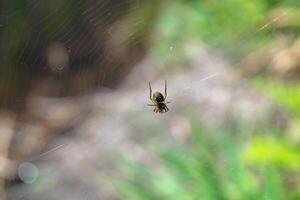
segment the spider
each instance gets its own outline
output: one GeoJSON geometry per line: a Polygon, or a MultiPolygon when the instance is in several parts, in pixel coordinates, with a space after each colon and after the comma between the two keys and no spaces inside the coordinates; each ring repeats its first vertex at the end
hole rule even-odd
{"type": "Polygon", "coordinates": [[[165,101],[167,97],[167,81],[165,81],[165,96],[161,95],[163,94],[159,92],[154,92],[152,97],[152,91],[151,84],[149,81],[150,96],[150,100],[151,100],[153,104],[148,104],[148,106],[154,106],[153,112],[158,113],[164,113],[168,111],[170,109],[165,105],[171,102],[165,102],[165,101]]]}

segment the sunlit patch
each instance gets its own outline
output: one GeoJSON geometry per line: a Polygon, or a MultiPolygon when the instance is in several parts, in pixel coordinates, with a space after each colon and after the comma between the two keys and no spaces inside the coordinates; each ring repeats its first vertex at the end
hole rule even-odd
{"type": "Polygon", "coordinates": [[[25,183],[27,184],[31,184],[35,182],[39,174],[39,169],[33,164],[28,162],[24,162],[20,164],[18,168],[18,175],[21,180],[25,183]]]}
{"type": "Polygon", "coordinates": [[[47,58],[48,64],[52,72],[53,71],[59,73],[66,70],[68,65],[69,59],[68,51],[63,44],[59,43],[54,43],[50,45],[49,45],[47,49],[47,58]]]}

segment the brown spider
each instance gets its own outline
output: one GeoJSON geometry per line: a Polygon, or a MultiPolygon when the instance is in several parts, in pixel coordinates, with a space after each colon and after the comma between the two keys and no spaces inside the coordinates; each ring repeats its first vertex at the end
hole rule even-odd
{"type": "Polygon", "coordinates": [[[167,81],[165,81],[165,96],[164,96],[159,92],[154,92],[152,97],[152,91],[151,84],[149,81],[150,96],[150,100],[151,100],[153,104],[148,104],[148,106],[154,106],[153,112],[158,113],[164,113],[168,111],[170,109],[165,105],[171,102],[165,102],[165,101],[167,97],[167,81]]]}

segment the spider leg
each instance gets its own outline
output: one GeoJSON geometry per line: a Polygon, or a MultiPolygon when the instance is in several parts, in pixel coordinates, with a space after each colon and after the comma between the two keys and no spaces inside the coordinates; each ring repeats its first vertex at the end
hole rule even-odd
{"type": "Polygon", "coordinates": [[[155,106],[157,105],[147,104],[149,106],[155,106]]]}
{"type": "Polygon", "coordinates": [[[167,97],[167,80],[165,80],[165,100],[167,97]]]}
{"type": "Polygon", "coordinates": [[[150,95],[149,98],[150,96],[150,98],[152,102],[152,92],[151,83],[149,82],[150,95]]]}
{"type": "Polygon", "coordinates": [[[165,106],[165,112],[167,112],[169,110],[167,106],[165,106]]]}
{"type": "Polygon", "coordinates": [[[153,104],[154,105],[147,104],[150,106],[156,106],[156,102],[152,99],[152,90],[150,81],[149,80],[149,84],[150,96],[149,97],[151,101],[153,104]]]}

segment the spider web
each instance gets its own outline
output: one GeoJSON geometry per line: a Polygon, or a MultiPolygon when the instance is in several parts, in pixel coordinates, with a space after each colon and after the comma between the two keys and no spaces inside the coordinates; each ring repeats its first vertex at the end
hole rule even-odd
{"type": "MultiPolygon", "coordinates": [[[[8,99],[1,99],[2,106],[5,108],[11,105],[23,105],[28,91],[37,90],[39,95],[62,96],[78,94],[83,94],[97,87],[113,87],[115,80],[120,81],[124,74],[119,72],[121,68],[139,62],[134,56],[124,54],[128,47],[128,37],[135,52],[139,51],[141,43],[138,39],[139,35],[126,27],[131,26],[139,32],[145,22],[142,15],[130,15],[134,13],[139,13],[143,6],[142,1],[134,0],[115,1],[103,0],[89,0],[43,1],[33,0],[16,4],[6,1],[1,3],[0,26],[1,41],[0,46],[0,72],[1,84],[0,93],[8,99]],[[128,56],[129,65],[121,59],[128,56]],[[20,76],[19,71],[24,72],[25,77],[20,76]]],[[[200,96],[204,82],[213,81],[224,73],[217,68],[209,68],[209,70],[200,72],[201,76],[191,81],[183,79],[179,85],[168,82],[169,97],[180,96],[186,97],[191,95],[200,96]],[[177,90],[172,92],[172,88],[177,90]]],[[[244,45],[257,34],[268,29],[272,25],[287,14],[283,13],[271,19],[260,27],[251,35],[243,38],[239,46],[244,45]]],[[[47,156],[55,151],[63,151],[68,144],[63,144],[54,147],[47,151],[29,159],[30,162],[47,156]]],[[[87,195],[88,188],[84,188],[80,196],[67,195],[64,199],[98,199],[91,192],[87,195]]],[[[26,192],[26,187],[20,187],[14,198],[22,199],[29,196],[26,192]]],[[[36,169],[32,166],[27,164],[18,170],[21,174],[36,169]]],[[[205,56],[207,65],[218,66],[218,61],[205,56]]],[[[173,53],[177,46],[169,46],[169,56],[174,56],[173,53]]],[[[162,68],[163,76],[168,77],[169,69],[162,68]]],[[[88,146],[84,152],[91,150],[88,146]]],[[[59,190],[58,196],[64,192],[59,190]]],[[[131,68],[124,70],[128,73],[131,68]]],[[[147,88],[147,80],[144,87],[147,88]]],[[[92,145],[97,145],[97,141],[92,145]]]]}
{"type": "MultiPolygon", "coordinates": [[[[3,110],[9,109],[26,110],[28,96],[40,96],[61,97],[86,94],[95,88],[104,87],[114,87],[130,70],[132,65],[137,62],[136,54],[142,45],[139,32],[143,23],[147,23],[139,12],[143,8],[143,4],[138,0],[85,0],[47,1],[32,0],[28,1],[1,1],[0,7],[0,105],[3,110]]],[[[56,151],[62,151],[66,149],[68,142],[54,146],[36,156],[32,156],[19,166],[18,170],[19,178],[25,183],[31,184],[35,182],[40,171],[33,163],[48,156],[56,151]]],[[[88,186],[77,194],[60,191],[54,192],[52,196],[38,195],[43,198],[76,199],[99,199],[94,190],[88,186]]],[[[16,187],[11,187],[7,194],[7,199],[37,199],[29,193],[29,187],[16,183],[16,187]]],[[[0,199],[4,198],[2,194],[2,182],[0,182],[0,199]]],[[[19,141],[11,141],[17,144],[19,141]]]]}
{"type": "MultiPolygon", "coordinates": [[[[188,47],[192,51],[186,53],[189,60],[194,60],[194,69],[196,66],[196,70],[190,70],[192,71],[189,77],[194,77],[189,80],[179,79],[180,85],[173,86],[178,89],[170,94],[179,99],[188,97],[189,96],[193,96],[197,99],[202,97],[203,88],[205,88],[204,84],[215,84],[213,83],[227,78],[223,77],[226,76],[226,68],[231,68],[242,64],[243,60],[234,61],[232,60],[226,61],[220,53],[208,48],[201,43],[197,42],[188,47]]],[[[277,16],[273,17],[263,24],[259,26],[255,31],[241,38],[240,42],[236,45],[237,49],[241,49],[249,43],[256,36],[262,32],[266,31],[270,32],[277,28],[274,26],[279,20],[283,20],[288,15],[286,11],[281,11],[277,16]]],[[[173,57],[177,55],[174,52],[174,46],[170,46],[168,56],[166,57],[173,57]]],[[[169,72],[165,69],[162,69],[163,74],[167,77],[169,72]]]]}
{"type": "MultiPolygon", "coordinates": [[[[80,94],[91,89],[96,86],[112,86],[116,80],[124,75],[116,67],[125,67],[129,64],[122,62],[123,56],[131,56],[122,54],[132,38],[133,46],[139,47],[138,41],[134,42],[134,32],[129,32],[129,28],[136,29],[142,22],[141,16],[130,16],[130,14],[141,8],[139,1],[131,0],[120,1],[96,0],[82,1],[84,0],[68,0],[66,1],[51,1],[3,2],[0,25],[1,37],[1,85],[0,92],[8,98],[0,100],[6,104],[4,106],[20,101],[24,101],[24,97],[30,88],[35,87],[39,84],[43,84],[44,79],[50,80],[49,77],[53,78],[53,87],[57,84],[55,90],[49,92],[54,96],[63,96],[73,94],[80,94]],[[92,77],[90,82],[86,79],[82,79],[84,75],[92,77]],[[20,76],[19,71],[25,74],[25,77],[20,76]],[[73,89],[71,84],[76,85],[73,89]],[[122,35],[118,35],[120,30],[122,35]]],[[[134,59],[127,61],[134,63],[134,59]]]]}

